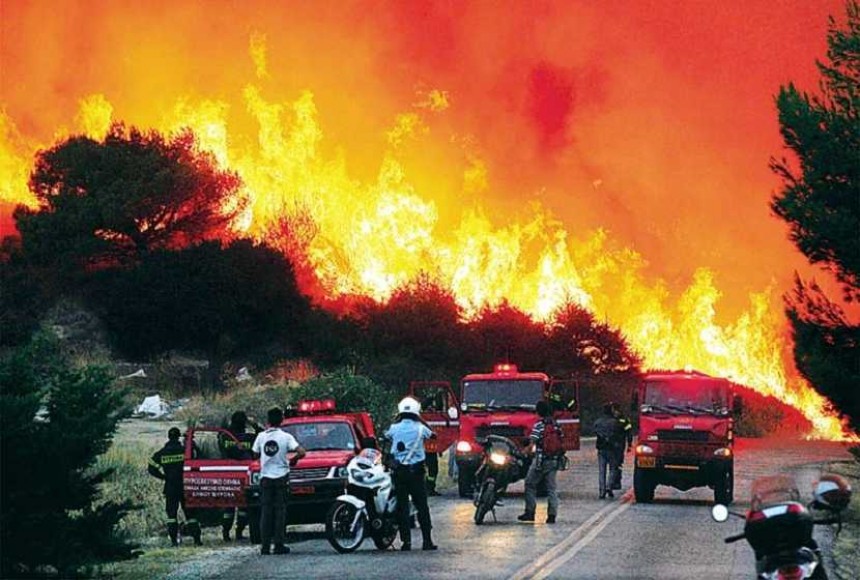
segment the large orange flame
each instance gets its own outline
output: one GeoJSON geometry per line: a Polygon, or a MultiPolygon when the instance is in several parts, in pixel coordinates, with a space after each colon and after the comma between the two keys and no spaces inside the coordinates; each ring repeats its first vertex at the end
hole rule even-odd
{"type": "MultiPolygon", "coordinates": [[[[584,229],[563,219],[541,196],[506,185],[509,197],[532,200],[525,203],[493,199],[494,178],[508,173],[472,134],[454,131],[439,139],[440,120],[458,109],[456,94],[421,85],[412,92],[411,107],[389,117],[387,127],[366,136],[371,152],[350,155],[327,138],[318,108],[319,92],[297,91],[286,101],[271,97],[267,88],[276,76],[271,69],[267,35],[253,31],[247,48],[253,68],[253,78],[213,97],[183,95],[153,114],[151,106],[118,115],[108,96],[95,92],[80,99],[70,127],[56,128],[52,140],[74,132],[102,138],[113,118],[145,123],[167,133],[189,126],[198,136],[201,147],[213,153],[218,162],[242,175],[249,204],[234,226],[237,233],[270,240],[285,221],[307,220],[314,226],[296,231],[303,254],[328,299],[355,293],[385,301],[397,287],[426,272],[448,285],[467,315],[505,300],[539,320],[547,319],[563,302],[574,301],[622,330],[649,368],[693,368],[741,383],[796,407],[814,424],[814,436],[835,439],[850,437],[827,403],[792,371],[778,286],[748,293],[746,304],[733,304],[721,313],[721,274],[705,266],[670,281],[655,276],[647,258],[608,229],[584,229]]],[[[0,109],[0,204],[35,203],[25,184],[34,152],[44,144],[24,139],[9,116],[0,109]]],[[[539,69],[532,83],[564,83],[547,70],[539,69]]],[[[563,137],[549,131],[538,147],[555,147],[563,137]]],[[[601,135],[629,121],[622,110],[601,135]]],[[[588,186],[594,195],[603,195],[603,179],[595,178],[588,186]]],[[[540,114],[565,102],[541,100],[540,114]]],[[[628,170],[648,172],[648,166],[634,163],[628,170]]],[[[552,120],[541,117],[537,122],[546,128],[552,120]]],[[[665,222],[677,219],[669,210],[665,222]]]]}

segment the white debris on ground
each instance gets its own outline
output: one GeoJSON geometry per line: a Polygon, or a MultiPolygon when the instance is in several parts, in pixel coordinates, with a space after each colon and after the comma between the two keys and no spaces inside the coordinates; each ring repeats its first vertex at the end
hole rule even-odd
{"type": "Polygon", "coordinates": [[[161,398],[159,394],[155,394],[144,398],[143,402],[136,408],[132,416],[136,418],[165,419],[171,419],[176,411],[180,409],[190,401],[186,398],[168,402],[161,398]]]}

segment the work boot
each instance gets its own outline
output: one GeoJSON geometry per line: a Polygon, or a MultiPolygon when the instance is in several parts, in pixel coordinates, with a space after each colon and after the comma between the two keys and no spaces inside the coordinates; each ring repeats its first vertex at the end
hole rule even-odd
{"type": "Polygon", "coordinates": [[[422,529],[422,535],[423,539],[422,546],[422,550],[428,551],[437,550],[438,546],[433,543],[431,533],[429,527],[425,533],[422,529]]]}
{"type": "Polygon", "coordinates": [[[554,515],[548,515],[546,521],[547,524],[555,524],[556,522],[556,516],[554,515]]]}
{"type": "Polygon", "coordinates": [[[238,541],[243,540],[244,540],[244,536],[243,535],[245,527],[244,525],[238,525],[236,531],[235,539],[238,541]]]}
{"type": "Polygon", "coordinates": [[[401,545],[401,551],[410,551],[411,549],[411,542],[403,542],[401,545]]]}
{"type": "Polygon", "coordinates": [[[614,494],[612,490],[607,490],[606,495],[610,498],[614,498],[614,494]]]}
{"type": "Polygon", "coordinates": [[[224,542],[229,542],[231,541],[230,534],[230,528],[228,527],[222,527],[222,538],[224,542]]]}
{"type": "Polygon", "coordinates": [[[270,555],[271,553],[271,549],[269,545],[262,545],[261,548],[261,552],[260,550],[261,555],[270,555]]]}
{"type": "Polygon", "coordinates": [[[281,555],[290,553],[290,548],[282,544],[275,544],[273,550],[272,549],[273,554],[277,555],[281,555]]]}
{"type": "Polygon", "coordinates": [[[534,522],[535,518],[534,514],[524,513],[517,517],[518,522],[519,521],[524,522],[534,522]]]}
{"type": "Polygon", "coordinates": [[[194,545],[197,546],[202,546],[202,542],[200,534],[197,534],[193,536],[194,541],[194,545]]]}

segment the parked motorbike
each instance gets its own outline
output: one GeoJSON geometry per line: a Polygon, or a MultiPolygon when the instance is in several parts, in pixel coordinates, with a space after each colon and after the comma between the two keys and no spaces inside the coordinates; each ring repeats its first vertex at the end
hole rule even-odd
{"type": "Polygon", "coordinates": [[[721,522],[727,520],[729,515],[745,518],[744,533],[725,538],[725,543],[732,543],[745,538],[755,552],[757,578],[765,580],[777,580],[826,579],[827,575],[823,565],[820,550],[813,536],[814,525],[841,525],[841,512],[849,505],[852,489],[845,479],[837,475],[826,475],[813,486],[813,501],[806,505],[801,502],[800,494],[793,477],[781,475],[760,478],[753,482],[749,512],[745,514],[730,511],[725,505],[717,504],[712,509],[712,519],[721,522]]]}
{"type": "Polygon", "coordinates": [[[397,503],[391,474],[382,463],[383,454],[379,450],[369,448],[363,450],[347,464],[347,493],[339,496],[329,510],[326,519],[326,534],[329,542],[339,553],[349,553],[358,549],[366,537],[370,536],[377,548],[383,550],[390,547],[397,535],[397,503]]]}
{"type": "Polygon", "coordinates": [[[492,512],[494,521],[496,521],[495,507],[506,491],[507,486],[525,477],[530,463],[529,457],[521,453],[515,443],[508,438],[496,435],[489,435],[484,443],[484,447],[481,462],[475,474],[476,487],[477,491],[474,499],[475,509],[474,520],[476,525],[482,525],[487,512],[492,512]]]}

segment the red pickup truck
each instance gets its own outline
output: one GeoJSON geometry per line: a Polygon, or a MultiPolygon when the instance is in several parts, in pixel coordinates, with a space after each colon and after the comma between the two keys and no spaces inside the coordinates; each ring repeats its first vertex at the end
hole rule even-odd
{"type": "MultiPolygon", "coordinates": [[[[281,428],[292,434],[308,453],[290,470],[290,496],[287,518],[289,524],[312,523],[323,522],[329,506],[345,489],[347,464],[375,434],[371,416],[366,412],[337,413],[334,400],[301,401],[295,409],[287,412],[281,428]]],[[[259,523],[260,473],[258,460],[239,460],[226,458],[224,441],[236,439],[227,429],[204,427],[189,430],[186,436],[186,450],[184,484],[186,506],[191,509],[216,510],[232,507],[246,508],[249,513],[249,529],[252,543],[259,542],[259,523]]]]}

